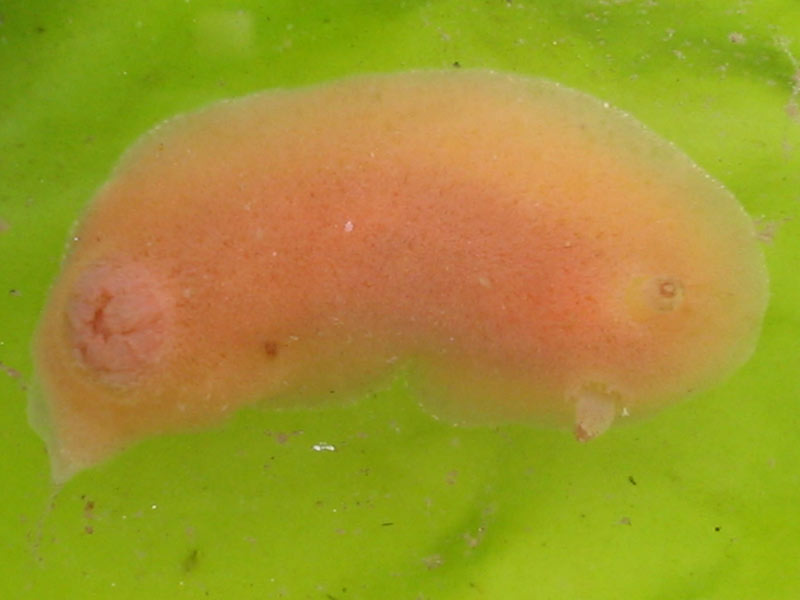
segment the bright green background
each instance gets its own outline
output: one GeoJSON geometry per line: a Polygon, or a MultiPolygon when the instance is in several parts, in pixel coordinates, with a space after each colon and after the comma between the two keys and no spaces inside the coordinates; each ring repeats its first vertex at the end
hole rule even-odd
{"type": "Polygon", "coordinates": [[[496,0],[406,1],[7,0],[0,3],[0,220],[0,304],[0,598],[464,599],[800,599],[800,285],[796,274],[800,251],[800,12],[795,1],[593,2],[496,0]],[[516,427],[458,430],[435,422],[419,411],[399,375],[353,406],[320,411],[277,413],[248,410],[217,430],[150,440],[103,466],[81,474],[54,495],[42,444],[26,425],[24,386],[32,373],[28,344],[48,286],[55,275],[70,225],[127,145],[161,119],[215,100],[273,86],[303,84],[359,72],[454,66],[489,67],[547,76],[601,97],[631,112],[677,145],[730,187],[773,240],[764,244],[774,293],[761,343],[753,360],[725,384],[644,424],[619,428],[586,447],[564,433],[516,427]],[[335,445],[336,452],[314,451],[320,441],[335,445]]]}

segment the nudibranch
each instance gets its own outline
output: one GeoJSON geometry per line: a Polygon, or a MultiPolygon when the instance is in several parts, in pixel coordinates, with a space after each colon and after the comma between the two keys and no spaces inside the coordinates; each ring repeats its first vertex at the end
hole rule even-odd
{"type": "Polygon", "coordinates": [[[257,402],[276,407],[308,406],[332,395],[351,398],[399,364],[412,365],[412,390],[426,410],[455,424],[522,422],[571,428],[581,441],[603,433],[620,415],[642,415],[717,383],[749,359],[757,340],[768,296],[767,272],[751,220],[733,196],[677,149],[627,115],[583,93],[540,79],[480,70],[359,76],[302,89],[268,91],[217,104],[167,121],[143,137],[127,153],[87,208],[47,301],[33,345],[38,383],[30,401],[31,422],[47,443],[55,479],[61,481],[146,436],[214,423],[239,407],[257,402]]]}

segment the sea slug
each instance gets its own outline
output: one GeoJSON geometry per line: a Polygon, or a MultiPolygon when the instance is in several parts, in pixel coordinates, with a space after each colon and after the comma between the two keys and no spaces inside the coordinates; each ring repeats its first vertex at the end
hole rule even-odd
{"type": "Polygon", "coordinates": [[[260,402],[277,407],[309,405],[331,396],[352,398],[397,364],[411,365],[413,393],[432,414],[455,423],[525,422],[570,427],[581,441],[603,433],[619,415],[639,416],[719,382],[752,355],[768,297],[767,274],[752,222],[734,197],[678,150],[628,116],[584,94],[547,81],[496,72],[460,70],[361,76],[302,89],[269,91],[218,103],[159,125],[130,149],[86,210],[45,307],[33,345],[38,383],[30,401],[31,422],[46,442],[57,482],[148,435],[215,423],[240,406],[260,402]]]}

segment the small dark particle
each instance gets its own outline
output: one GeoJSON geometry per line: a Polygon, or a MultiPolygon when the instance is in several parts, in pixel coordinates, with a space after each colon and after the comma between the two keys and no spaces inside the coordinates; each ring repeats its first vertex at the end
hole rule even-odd
{"type": "Polygon", "coordinates": [[[275,358],[278,354],[279,349],[277,343],[273,341],[268,341],[264,343],[264,350],[268,358],[275,358]]]}
{"type": "Polygon", "coordinates": [[[16,297],[20,297],[22,294],[20,290],[16,289],[10,289],[9,292],[10,295],[16,297]]]}
{"type": "Polygon", "coordinates": [[[452,64],[452,66],[456,68],[460,68],[461,66],[460,62],[458,61],[454,61],[452,64]]]}
{"type": "Polygon", "coordinates": [[[84,529],[86,534],[93,534],[93,527],[89,525],[86,525],[84,529]]]}
{"type": "Polygon", "coordinates": [[[737,32],[731,32],[728,37],[729,41],[734,44],[745,44],[746,40],[745,36],[741,33],[737,32]]]}
{"type": "Polygon", "coordinates": [[[631,475],[628,476],[628,480],[633,486],[637,485],[637,483],[633,476],[631,475]]]}
{"type": "Polygon", "coordinates": [[[184,559],[182,564],[184,572],[190,572],[194,570],[197,566],[199,558],[199,551],[197,548],[193,548],[187,555],[184,559]]]}
{"type": "Polygon", "coordinates": [[[393,522],[385,522],[380,524],[384,527],[395,525],[394,524],[393,522]]]}
{"type": "Polygon", "coordinates": [[[17,370],[1,362],[0,363],[0,370],[6,373],[10,377],[16,379],[21,379],[21,373],[17,370]]]}
{"type": "Polygon", "coordinates": [[[721,527],[719,526],[717,526],[714,528],[715,532],[719,532],[721,529],[721,527]]]}

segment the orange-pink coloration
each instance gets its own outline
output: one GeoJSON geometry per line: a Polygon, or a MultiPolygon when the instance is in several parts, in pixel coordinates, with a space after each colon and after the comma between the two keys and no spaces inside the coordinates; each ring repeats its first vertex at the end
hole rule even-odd
{"type": "Polygon", "coordinates": [[[85,365],[110,382],[124,383],[135,378],[141,370],[158,361],[162,355],[169,325],[170,300],[147,270],[135,263],[118,266],[111,264],[101,264],[87,268],[76,285],[67,309],[67,314],[73,345],[85,365]]]}
{"type": "Polygon", "coordinates": [[[397,363],[413,364],[415,394],[432,413],[455,422],[538,422],[573,427],[579,439],[587,440],[608,428],[619,414],[643,414],[715,383],[745,361],[754,348],[767,298],[767,279],[752,223],[734,199],[683,155],[629,118],[586,96],[551,83],[482,71],[452,73],[424,72],[354,78],[308,89],[268,92],[219,104],[163,124],[134,146],[90,206],[44,312],[34,348],[40,386],[31,401],[31,420],[47,441],[56,478],[61,480],[147,435],[215,422],[237,407],[260,400],[283,407],[318,401],[332,389],[352,396],[397,363]]]}

